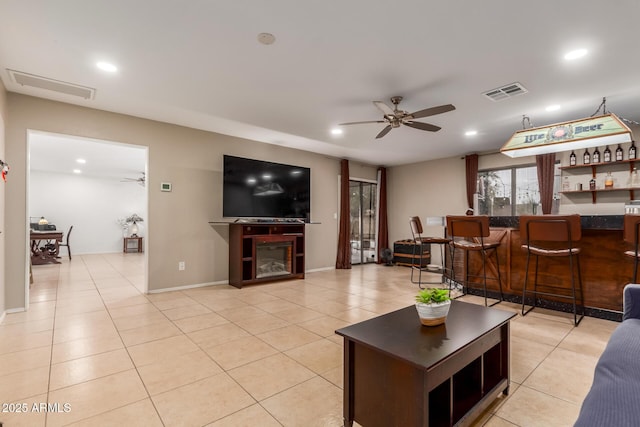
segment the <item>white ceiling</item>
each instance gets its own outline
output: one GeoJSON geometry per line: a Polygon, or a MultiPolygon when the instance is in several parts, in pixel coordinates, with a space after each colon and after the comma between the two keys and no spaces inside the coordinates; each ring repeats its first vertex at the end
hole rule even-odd
{"type": "Polygon", "coordinates": [[[80,171],[80,176],[87,176],[128,181],[134,180],[142,177],[146,167],[146,149],[128,145],[62,135],[30,131],[29,136],[29,170],[73,174],[75,169],[80,171]],[[85,163],[78,163],[79,159],[85,163]]]}
{"type": "Polygon", "coordinates": [[[514,131],[522,128],[523,113],[537,126],[593,115],[603,97],[607,97],[607,110],[634,121],[640,121],[640,57],[638,53],[640,4],[639,0],[526,2],[514,0],[385,2],[377,0],[322,1],[270,0],[203,1],[147,0],[1,0],[0,5],[0,75],[7,90],[142,117],[387,166],[499,149],[514,131]],[[341,122],[381,119],[381,114],[370,101],[387,101],[393,95],[404,95],[403,109],[410,111],[451,103],[457,110],[421,120],[444,128],[436,134],[401,126],[378,141],[374,138],[384,125],[373,124],[345,127],[342,137],[332,137],[330,129],[341,122]],[[85,100],[45,90],[23,87],[11,81],[7,68],[98,89],[94,100],[85,100]],[[495,103],[481,96],[484,91],[519,81],[530,93],[495,103]],[[567,50],[588,48],[588,56],[570,63],[562,59],[567,50]],[[94,67],[98,60],[114,62],[120,70],[110,75],[94,67]],[[277,42],[269,47],[258,43],[257,35],[263,31],[274,34],[277,42]],[[552,103],[563,107],[554,113],[544,111],[552,103]],[[465,130],[478,129],[476,137],[464,137],[465,130]]]}

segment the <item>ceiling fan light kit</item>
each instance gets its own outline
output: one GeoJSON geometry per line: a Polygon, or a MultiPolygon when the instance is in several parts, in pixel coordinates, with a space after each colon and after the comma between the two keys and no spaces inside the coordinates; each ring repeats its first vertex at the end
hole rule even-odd
{"type": "Polygon", "coordinates": [[[390,107],[382,101],[373,101],[373,103],[383,114],[383,120],[353,122],[343,123],[339,126],[344,126],[360,124],[379,123],[386,124],[385,128],[376,136],[376,139],[382,138],[394,128],[398,128],[403,125],[416,129],[425,131],[436,132],[442,128],[432,124],[415,121],[415,119],[427,117],[455,110],[455,106],[449,104],[428,108],[411,113],[399,109],[399,105],[403,98],[402,96],[395,96],[390,99],[395,108],[390,107]]]}

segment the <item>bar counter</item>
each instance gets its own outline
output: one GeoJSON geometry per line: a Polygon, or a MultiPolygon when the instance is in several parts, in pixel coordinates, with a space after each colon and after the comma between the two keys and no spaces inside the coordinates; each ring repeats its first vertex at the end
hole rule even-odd
{"type": "MultiPolygon", "coordinates": [[[[581,249],[580,262],[585,308],[588,315],[616,320],[621,319],[622,305],[622,295],[624,286],[632,281],[634,264],[632,259],[623,254],[629,248],[623,240],[623,223],[624,215],[608,215],[604,216],[581,216],[582,230],[582,238],[578,245],[581,249]]],[[[507,301],[521,302],[526,266],[526,251],[522,249],[518,217],[490,217],[491,235],[488,239],[501,241],[498,251],[503,288],[507,301]]],[[[570,278],[567,258],[558,258],[540,257],[539,283],[557,286],[570,286],[570,278]]],[[[561,298],[545,297],[543,303],[548,307],[566,311],[568,299],[561,298]]],[[[480,257],[472,255],[469,260],[469,271],[472,276],[482,272],[480,257]]],[[[464,261],[457,258],[455,268],[457,277],[464,277],[464,261]]],[[[498,289],[497,281],[487,279],[487,287],[491,295],[497,295],[498,289]]],[[[482,285],[478,278],[471,284],[472,294],[482,292],[482,285]]],[[[489,262],[487,268],[487,276],[491,278],[495,270],[495,262],[489,262]]],[[[530,269],[530,283],[533,283],[534,264],[533,259],[530,269]]]]}

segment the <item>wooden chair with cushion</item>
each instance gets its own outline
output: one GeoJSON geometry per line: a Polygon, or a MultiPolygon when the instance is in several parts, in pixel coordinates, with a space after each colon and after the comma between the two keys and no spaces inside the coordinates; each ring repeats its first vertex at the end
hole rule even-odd
{"type": "Polygon", "coordinates": [[[411,282],[418,285],[423,290],[422,284],[440,284],[444,281],[445,263],[444,254],[441,245],[449,243],[450,239],[434,237],[422,237],[423,227],[420,219],[417,215],[410,218],[410,225],[413,241],[413,246],[411,266],[411,282]],[[431,244],[439,244],[441,253],[442,267],[439,271],[442,275],[439,281],[422,281],[422,271],[427,267],[423,262],[426,254],[425,249],[428,249],[429,257],[430,258],[431,244]],[[417,271],[417,280],[414,279],[414,272],[417,271]]]}
{"type": "MultiPolygon", "coordinates": [[[[548,296],[558,298],[570,299],[573,307],[574,323],[577,327],[584,316],[584,303],[579,258],[581,251],[577,244],[581,239],[581,228],[580,215],[564,215],[520,216],[520,235],[523,242],[521,248],[527,252],[527,260],[523,290],[522,313],[523,317],[537,306],[538,295],[548,296]],[[569,287],[556,283],[538,284],[539,269],[538,265],[539,257],[562,258],[567,258],[571,279],[569,287]],[[528,289],[530,259],[535,256],[535,269],[533,290],[528,289]],[[533,300],[529,309],[525,310],[528,294],[533,295],[533,300]],[[581,306],[581,314],[578,318],[578,306],[581,306]],[[538,290],[538,286],[547,290],[543,291],[538,290]]],[[[549,279],[555,279],[548,270],[549,279]]]]}
{"type": "Polygon", "coordinates": [[[504,300],[500,271],[499,259],[497,249],[500,245],[500,241],[490,241],[486,238],[490,236],[489,221],[488,216],[475,216],[466,215],[462,216],[447,216],[447,231],[452,240],[450,244],[451,252],[452,274],[452,278],[455,282],[454,267],[455,257],[456,251],[462,251],[465,255],[464,279],[462,281],[464,293],[469,289],[470,278],[474,277],[478,277],[482,279],[485,306],[488,306],[487,284],[487,266],[493,254],[495,260],[494,277],[489,279],[498,281],[499,293],[499,299],[490,305],[492,306],[504,300]],[[469,260],[471,253],[480,253],[482,260],[482,275],[478,276],[471,275],[469,269],[469,260]]]}

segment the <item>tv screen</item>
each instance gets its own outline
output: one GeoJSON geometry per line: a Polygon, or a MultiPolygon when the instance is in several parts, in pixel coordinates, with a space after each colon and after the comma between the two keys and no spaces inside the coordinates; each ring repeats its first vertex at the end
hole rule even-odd
{"type": "Polygon", "coordinates": [[[223,174],[223,217],[273,218],[277,219],[282,218],[301,219],[310,222],[310,169],[308,168],[232,156],[224,155],[223,174]]]}

